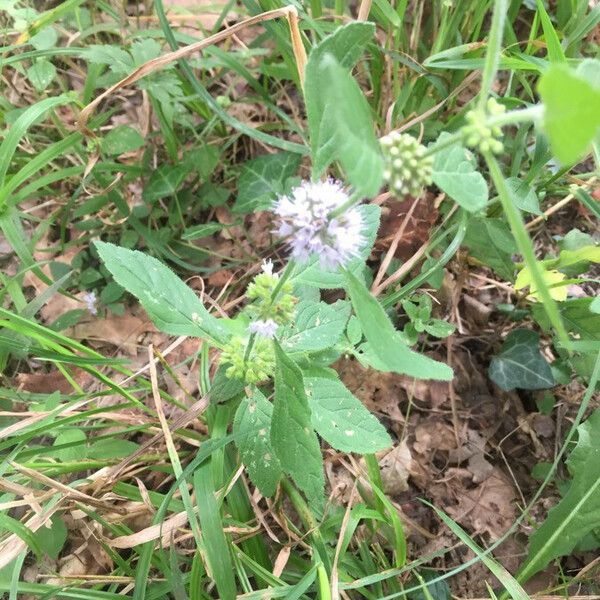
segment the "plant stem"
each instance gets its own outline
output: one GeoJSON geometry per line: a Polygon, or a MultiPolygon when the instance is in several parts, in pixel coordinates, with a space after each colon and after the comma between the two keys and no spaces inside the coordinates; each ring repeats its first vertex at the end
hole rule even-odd
{"type": "Polygon", "coordinates": [[[495,77],[499,62],[504,26],[505,17],[508,10],[508,0],[495,0],[490,31],[489,35],[486,55],[480,90],[478,100],[478,107],[483,110],[488,97],[495,77]]]}
{"type": "Polygon", "coordinates": [[[281,481],[281,485],[307,530],[310,534],[320,558],[327,572],[331,573],[331,562],[326,547],[325,543],[321,535],[319,525],[307,503],[299,492],[291,482],[284,477],[281,481]]]}
{"type": "Polygon", "coordinates": [[[531,273],[533,282],[540,296],[549,319],[557,333],[559,339],[568,352],[572,353],[571,344],[556,302],[552,297],[547,284],[543,277],[543,271],[536,257],[532,242],[527,232],[523,218],[519,210],[514,204],[497,160],[491,153],[487,151],[484,155],[491,177],[499,196],[503,209],[520,252],[523,256],[525,264],[531,273]]]}
{"type": "Polygon", "coordinates": [[[294,260],[289,260],[283,272],[280,276],[277,284],[272,293],[270,306],[272,306],[277,298],[283,286],[292,274],[295,264],[294,260]]]}

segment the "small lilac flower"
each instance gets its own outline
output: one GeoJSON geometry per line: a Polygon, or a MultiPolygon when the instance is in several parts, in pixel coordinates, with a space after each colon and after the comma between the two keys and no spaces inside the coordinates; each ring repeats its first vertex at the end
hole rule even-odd
{"type": "Polygon", "coordinates": [[[276,232],[281,237],[290,237],[289,245],[292,257],[301,262],[305,262],[314,254],[318,254],[321,268],[334,269],[346,265],[351,259],[357,256],[365,241],[362,233],[364,225],[360,212],[355,208],[349,208],[340,215],[330,219],[329,214],[347,202],[349,198],[339,181],[329,180],[319,182],[305,182],[292,190],[289,196],[280,197],[273,210],[282,220],[276,232]]]}
{"type": "Polygon", "coordinates": [[[272,339],[275,335],[278,328],[278,324],[272,319],[260,320],[262,319],[258,319],[252,322],[251,322],[248,328],[250,332],[266,338],[272,339]]]}
{"type": "Polygon", "coordinates": [[[96,295],[94,291],[86,293],[82,296],[82,300],[85,302],[87,309],[92,315],[96,316],[98,312],[96,306],[97,299],[96,295]]]}

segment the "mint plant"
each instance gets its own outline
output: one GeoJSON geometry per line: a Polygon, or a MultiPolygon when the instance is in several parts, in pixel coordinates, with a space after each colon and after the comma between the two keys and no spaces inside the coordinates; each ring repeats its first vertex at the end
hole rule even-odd
{"type": "MultiPolygon", "coordinates": [[[[210,315],[196,296],[163,264],[138,252],[99,242],[96,246],[100,256],[118,283],[138,297],[157,326],[168,333],[200,336],[220,352],[219,361],[226,378],[238,382],[240,391],[227,400],[236,406],[234,428],[237,445],[249,476],[264,495],[273,495],[280,478],[288,474],[315,507],[322,505],[324,489],[319,436],[339,450],[371,454],[390,445],[391,440],[382,426],[343,385],[332,366],[342,354],[352,355],[368,366],[424,379],[451,380],[452,369],[411,349],[423,332],[442,338],[453,332],[453,326],[431,316],[432,304],[428,296],[406,297],[400,303],[410,321],[402,333],[396,329],[382,305],[367,290],[365,265],[377,228],[378,212],[371,224],[364,200],[375,195],[386,182],[394,194],[418,196],[433,180],[470,213],[481,213],[488,201],[487,188],[475,199],[454,184],[466,176],[478,182],[481,177],[462,143],[480,153],[490,166],[513,233],[525,260],[516,285],[530,284],[560,337],[566,334],[550,287],[556,279],[548,279],[532,256],[520,216],[493,155],[503,152],[503,126],[530,121],[543,129],[560,159],[573,160],[586,151],[593,136],[582,131],[589,110],[578,102],[570,110],[567,125],[578,129],[577,142],[570,141],[567,153],[562,150],[565,124],[555,97],[556,80],[575,81],[589,96],[594,94],[585,74],[562,67],[551,68],[540,83],[543,104],[510,111],[494,97],[485,98],[466,114],[464,125],[452,134],[444,133],[428,148],[409,135],[392,131],[377,142],[365,99],[350,71],[373,35],[373,26],[367,23],[352,23],[338,29],[312,49],[306,68],[305,86],[313,164],[313,180],[305,181],[268,203],[261,200],[257,207],[270,208],[277,220],[276,233],[289,247],[288,263],[280,268],[267,260],[248,286],[245,306],[234,318],[222,319],[210,315]],[[347,299],[330,306],[319,299],[318,288],[345,288],[347,299]],[[338,160],[345,181],[324,177],[324,172],[338,160]],[[364,135],[359,152],[356,131],[364,135]]],[[[508,371],[528,367],[510,361],[538,361],[545,372],[523,382],[524,387],[547,387],[554,382],[548,368],[525,330],[526,345],[511,338],[491,368],[491,377],[507,390],[521,380],[508,371]],[[516,357],[526,351],[532,360],[516,357]]],[[[597,257],[595,251],[585,248],[546,262],[550,268],[597,257]]]]}

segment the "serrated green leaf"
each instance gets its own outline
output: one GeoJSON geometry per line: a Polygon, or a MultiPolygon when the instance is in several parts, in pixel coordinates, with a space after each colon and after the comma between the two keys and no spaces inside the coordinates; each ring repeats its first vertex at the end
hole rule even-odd
{"type": "Polygon", "coordinates": [[[585,155],[589,149],[591,142],[598,134],[600,127],[600,89],[594,87],[585,79],[566,66],[557,64],[551,66],[541,77],[538,88],[544,104],[544,129],[548,137],[554,154],[563,164],[572,164],[585,155]]]}
{"type": "Polygon", "coordinates": [[[489,376],[498,386],[507,391],[517,388],[530,390],[545,389],[552,387],[555,383],[550,366],[541,354],[539,348],[539,335],[535,332],[525,329],[517,329],[508,334],[499,355],[493,357],[489,369],[489,376]]]}
{"type": "Polygon", "coordinates": [[[596,410],[578,429],[578,442],[567,461],[567,466],[573,478],[567,492],[558,505],[551,509],[545,521],[531,536],[528,556],[518,576],[519,580],[529,578],[546,567],[551,560],[571,553],[577,544],[587,534],[600,526],[600,409],[596,410]]]}
{"type": "Polygon", "coordinates": [[[282,474],[281,466],[271,444],[271,422],[273,411],[273,406],[258,389],[254,389],[251,397],[244,397],[236,412],[233,425],[233,431],[235,438],[235,442],[250,478],[264,496],[271,496],[275,493],[277,485],[282,474]]]}
{"type": "Polygon", "coordinates": [[[322,175],[333,160],[337,159],[343,167],[347,179],[357,192],[366,197],[373,197],[380,189],[383,179],[383,160],[378,141],[375,135],[370,108],[357,82],[332,54],[326,53],[318,60],[309,60],[306,69],[305,94],[311,139],[314,176],[322,175]]]}
{"type": "Polygon", "coordinates": [[[229,337],[228,332],[216,318],[210,315],[196,294],[187,286],[165,265],[158,260],[141,252],[124,248],[108,243],[98,241],[94,243],[100,257],[117,282],[139,300],[153,322],[161,331],[173,335],[185,335],[211,339],[217,345],[223,344],[229,337]]]}
{"type": "Polygon", "coordinates": [[[334,346],[342,336],[350,315],[351,308],[349,303],[341,300],[333,304],[328,304],[324,302],[300,302],[297,307],[294,325],[289,327],[282,335],[281,346],[287,353],[301,352],[317,352],[334,346]]]}
{"type": "Polygon", "coordinates": [[[413,351],[404,343],[380,304],[360,281],[348,271],[345,271],[348,292],[356,315],[360,322],[361,326],[371,350],[387,371],[408,375],[419,379],[452,380],[453,372],[449,366],[413,351]]]}
{"type": "Polygon", "coordinates": [[[321,507],[324,497],[323,459],[317,436],[312,427],[311,420],[311,413],[305,391],[302,373],[295,363],[284,352],[275,340],[276,367],[275,372],[275,396],[271,429],[271,443],[283,469],[306,495],[310,503],[321,507]]]}
{"type": "Polygon", "coordinates": [[[312,424],[320,436],[328,442],[332,447],[345,452],[354,452],[362,454],[373,453],[391,446],[391,438],[383,426],[344,385],[332,369],[312,369],[304,372],[304,383],[312,414],[312,424]]]}
{"type": "Polygon", "coordinates": [[[333,33],[322,40],[310,53],[305,73],[306,104],[313,157],[313,168],[318,176],[336,157],[335,141],[328,138],[323,127],[323,121],[327,97],[321,93],[324,82],[326,87],[330,86],[331,82],[323,81],[319,65],[325,54],[332,55],[345,70],[350,71],[363,53],[368,43],[373,39],[375,28],[372,23],[360,23],[354,22],[338,28],[333,33]],[[318,151],[322,165],[315,160],[318,151]]]}
{"type": "Polygon", "coordinates": [[[238,182],[238,195],[233,208],[233,213],[250,213],[257,210],[264,210],[270,207],[277,196],[287,192],[286,181],[295,175],[300,164],[301,156],[295,153],[287,152],[281,152],[274,154],[267,154],[248,161],[243,166],[238,182]]]}
{"type": "MultiPolygon", "coordinates": [[[[434,163],[432,176],[434,183],[461,206],[470,212],[480,212],[485,206],[489,198],[487,183],[481,174],[475,168],[469,158],[468,150],[457,143],[436,153],[434,163]]],[[[444,132],[439,137],[439,141],[443,141],[449,134],[444,132]]]]}
{"type": "MultiPolygon", "coordinates": [[[[345,282],[344,275],[338,271],[326,271],[320,265],[318,256],[314,256],[304,264],[296,264],[292,276],[293,281],[324,289],[344,288],[345,282]]],[[[361,272],[374,244],[379,226],[381,211],[380,207],[372,204],[364,204],[357,207],[365,224],[363,235],[366,242],[364,247],[360,250],[359,256],[348,263],[347,269],[353,273],[361,272]]]]}
{"type": "Polygon", "coordinates": [[[116,46],[112,46],[108,45],[91,45],[86,48],[82,54],[86,60],[94,64],[101,64],[108,65],[113,72],[122,75],[128,74],[134,67],[133,59],[128,52],[116,46]]]}

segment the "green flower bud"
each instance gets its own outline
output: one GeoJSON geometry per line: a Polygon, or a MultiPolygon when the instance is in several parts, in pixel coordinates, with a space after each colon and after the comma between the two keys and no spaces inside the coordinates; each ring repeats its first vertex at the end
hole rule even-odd
{"type": "Polygon", "coordinates": [[[397,132],[392,132],[380,139],[381,146],[385,161],[384,179],[388,183],[390,190],[394,191],[399,197],[410,195],[416,197],[420,195],[423,187],[430,184],[432,179],[433,156],[425,156],[426,148],[415,138],[408,134],[401,134],[397,132]]]}
{"type": "Polygon", "coordinates": [[[467,124],[463,129],[464,140],[467,146],[479,149],[480,152],[486,152],[490,151],[496,154],[503,152],[503,145],[500,138],[502,137],[502,128],[497,125],[488,126],[486,123],[488,118],[502,114],[506,111],[506,107],[500,104],[493,98],[489,98],[486,104],[485,110],[478,109],[473,109],[464,116],[467,124]]]}
{"type": "Polygon", "coordinates": [[[246,308],[246,313],[254,320],[258,319],[263,320],[271,319],[280,326],[290,323],[293,319],[296,299],[293,295],[293,285],[289,280],[283,283],[274,302],[272,302],[272,295],[279,282],[279,276],[272,273],[272,266],[271,262],[264,262],[263,267],[263,272],[257,275],[247,289],[246,296],[251,302],[246,308]]]}
{"type": "Polygon", "coordinates": [[[233,379],[240,379],[249,384],[256,384],[272,377],[275,369],[275,361],[273,345],[268,339],[256,336],[250,354],[246,360],[246,352],[248,340],[240,337],[233,337],[223,349],[218,363],[226,366],[226,377],[233,379]]]}

